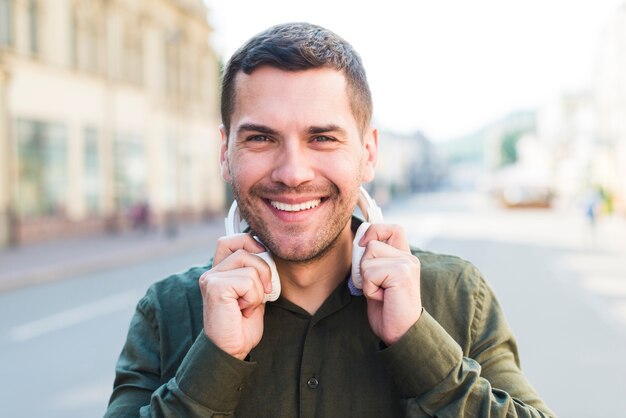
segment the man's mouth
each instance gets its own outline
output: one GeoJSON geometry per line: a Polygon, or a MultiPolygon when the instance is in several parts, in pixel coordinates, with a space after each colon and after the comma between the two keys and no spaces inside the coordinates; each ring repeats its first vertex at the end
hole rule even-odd
{"type": "Polygon", "coordinates": [[[289,204],[277,201],[271,200],[270,202],[271,206],[278,210],[290,212],[296,212],[311,209],[317,207],[321,203],[321,199],[316,199],[296,204],[289,204]]]}

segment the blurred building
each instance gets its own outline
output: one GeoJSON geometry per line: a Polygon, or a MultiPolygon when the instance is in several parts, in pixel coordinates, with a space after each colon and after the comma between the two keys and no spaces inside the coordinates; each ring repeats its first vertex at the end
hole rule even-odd
{"type": "Polygon", "coordinates": [[[598,45],[594,79],[590,90],[563,94],[549,103],[542,109],[539,126],[539,135],[548,146],[553,160],[553,173],[556,192],[563,203],[582,206],[596,191],[601,191],[609,201],[610,210],[626,213],[626,5],[617,9],[611,20],[607,25],[598,45]]]}
{"type": "Polygon", "coordinates": [[[596,126],[593,96],[588,90],[563,94],[545,104],[540,113],[538,128],[538,134],[547,146],[551,157],[555,191],[561,202],[569,206],[579,204],[593,187],[597,177],[595,170],[596,148],[596,126]]]}
{"type": "Polygon", "coordinates": [[[174,216],[199,217],[222,209],[224,202],[224,187],[219,175],[218,92],[219,65],[209,42],[211,30],[207,22],[207,9],[200,0],[0,0],[0,246],[69,234],[125,227],[130,209],[146,202],[156,224],[162,223],[174,216]]]}
{"type": "Polygon", "coordinates": [[[412,193],[430,191],[440,185],[445,173],[443,160],[430,140],[420,132],[408,135],[402,135],[389,132],[379,132],[379,148],[375,182],[371,185],[378,204],[382,204],[393,196],[412,193]]]}
{"type": "Polygon", "coordinates": [[[490,171],[486,186],[492,195],[504,205],[510,207],[546,207],[551,205],[554,187],[551,160],[550,144],[542,137],[537,135],[538,117],[536,111],[519,111],[510,114],[491,124],[485,130],[485,162],[490,171]]]}
{"type": "Polygon", "coordinates": [[[594,92],[596,116],[596,173],[597,181],[613,195],[616,210],[626,213],[626,4],[623,4],[615,13],[604,32],[599,45],[594,87],[594,92]]]}
{"type": "Polygon", "coordinates": [[[496,169],[513,164],[517,162],[517,143],[524,135],[536,133],[537,116],[535,111],[515,111],[489,124],[482,130],[484,135],[483,144],[484,144],[485,164],[492,169],[496,169]]]}

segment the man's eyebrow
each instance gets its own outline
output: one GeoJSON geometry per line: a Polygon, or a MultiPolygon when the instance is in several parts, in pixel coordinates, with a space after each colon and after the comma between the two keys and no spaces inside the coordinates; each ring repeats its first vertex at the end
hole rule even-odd
{"type": "Polygon", "coordinates": [[[246,123],[239,126],[237,130],[238,133],[245,132],[251,132],[249,131],[272,135],[276,135],[278,132],[271,128],[264,125],[257,124],[251,123],[246,123]]]}
{"type": "Polygon", "coordinates": [[[319,134],[331,132],[345,132],[345,130],[339,126],[334,124],[328,124],[330,125],[318,126],[312,126],[308,128],[307,132],[310,134],[319,134]]]}

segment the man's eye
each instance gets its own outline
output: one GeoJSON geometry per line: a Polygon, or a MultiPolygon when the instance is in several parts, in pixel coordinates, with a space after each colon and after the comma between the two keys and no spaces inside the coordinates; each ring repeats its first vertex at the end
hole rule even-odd
{"type": "Polygon", "coordinates": [[[247,138],[247,141],[258,142],[265,142],[269,140],[269,138],[265,135],[254,135],[247,138]]]}
{"type": "Polygon", "coordinates": [[[315,142],[331,142],[335,141],[335,138],[323,135],[318,136],[314,137],[311,139],[315,142]]]}

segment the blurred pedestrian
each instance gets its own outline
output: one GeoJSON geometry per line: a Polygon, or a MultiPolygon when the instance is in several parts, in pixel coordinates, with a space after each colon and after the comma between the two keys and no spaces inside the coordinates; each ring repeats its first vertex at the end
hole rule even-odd
{"type": "Polygon", "coordinates": [[[131,222],[133,229],[142,231],[144,233],[149,231],[151,222],[150,217],[150,208],[149,204],[147,200],[143,200],[133,205],[130,212],[131,222]]]}

